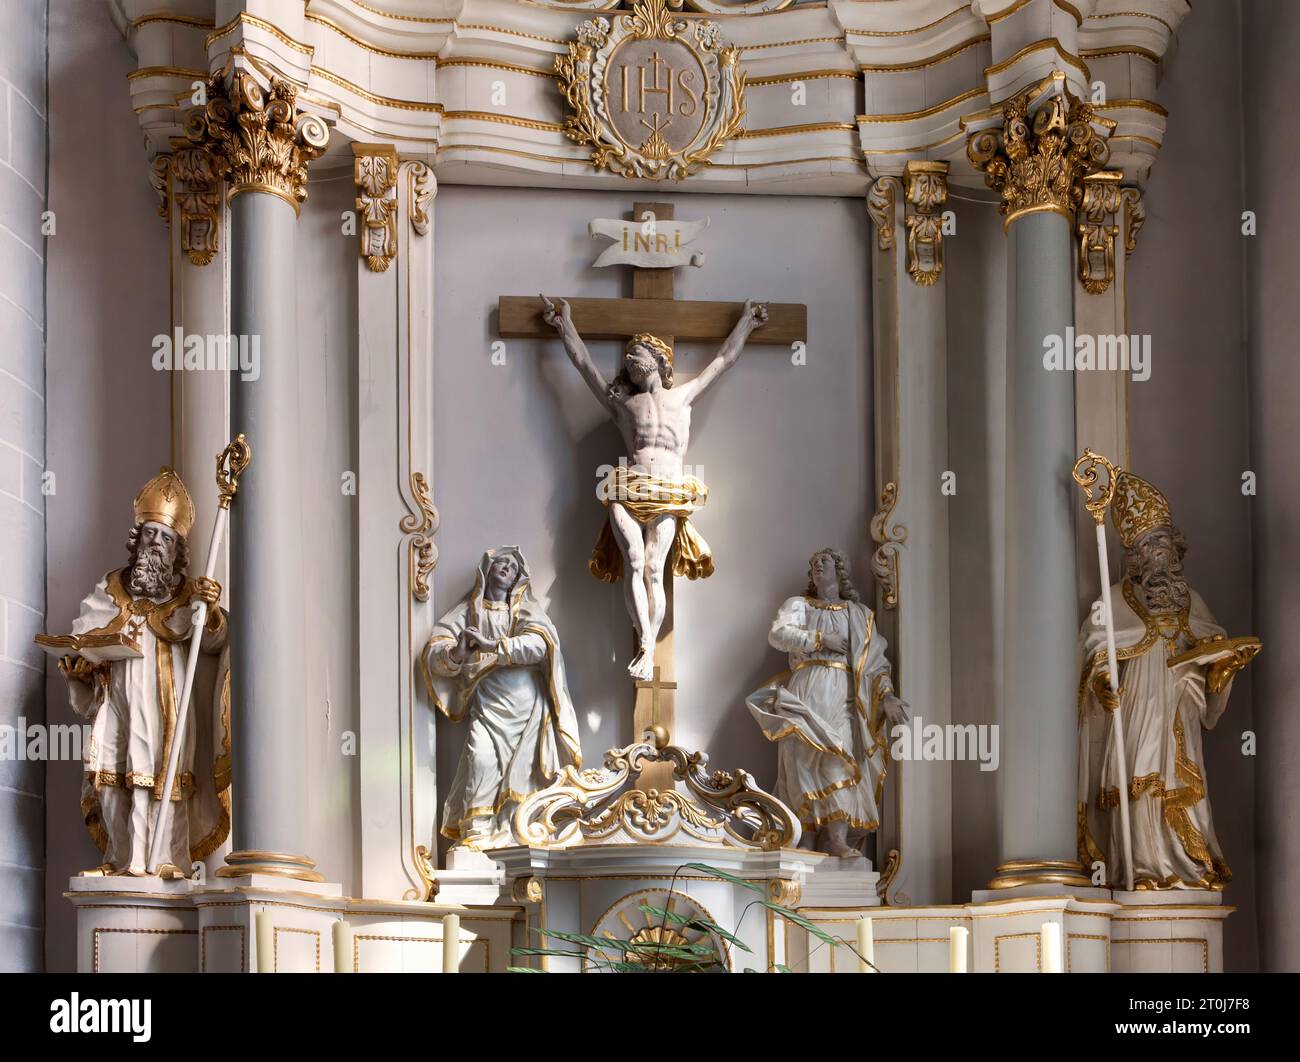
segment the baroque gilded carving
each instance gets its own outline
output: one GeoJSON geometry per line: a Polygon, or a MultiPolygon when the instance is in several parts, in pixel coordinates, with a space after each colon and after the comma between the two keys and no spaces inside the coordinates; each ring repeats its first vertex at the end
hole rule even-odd
{"type": "Polygon", "coordinates": [[[1110,150],[1107,138],[1116,125],[1062,87],[1031,111],[1031,106],[1042,98],[1051,79],[1015,95],[1002,106],[1000,125],[974,130],[967,139],[967,157],[974,167],[985,174],[986,185],[1001,192],[1000,210],[1007,226],[1018,217],[1034,211],[1053,211],[1073,220],[1084,195],[1082,179],[1106,165],[1110,150]]]}
{"type": "Polygon", "coordinates": [[[410,477],[411,491],[420,511],[402,518],[399,524],[400,530],[409,537],[408,542],[409,575],[412,595],[419,603],[428,601],[430,594],[429,578],[437,563],[438,551],[433,540],[440,523],[440,516],[431,499],[430,487],[424,473],[415,470],[410,477]]]}
{"type": "Polygon", "coordinates": [[[696,842],[736,848],[772,851],[797,845],[801,831],[797,817],[778,799],[757,787],[752,777],[744,770],[707,772],[709,758],[702,752],[689,753],[679,747],[642,742],[606,752],[603,769],[579,769],[566,764],[553,785],[530,796],[519,805],[512,825],[516,842],[535,847],[565,847],[572,844],[612,843],[616,844],[664,841],[681,833],[696,842]],[[642,791],[628,786],[649,762],[671,763],[673,780],[685,783],[685,793],[674,789],[642,791]]]}
{"type": "Polygon", "coordinates": [[[209,153],[203,148],[178,138],[173,144],[175,153],[171,156],[171,171],[173,179],[173,193],[179,213],[181,250],[193,264],[200,266],[208,265],[217,254],[221,201],[219,183],[213,173],[209,153]]]}
{"type": "Polygon", "coordinates": [[[888,251],[893,247],[895,220],[895,209],[896,193],[899,187],[897,178],[889,176],[879,177],[872,185],[867,200],[868,213],[877,230],[877,244],[880,251],[888,251]]]}
{"type": "Polygon", "coordinates": [[[328,128],[320,118],[296,109],[297,86],[270,71],[263,71],[269,82],[269,90],[263,88],[251,70],[235,69],[227,82],[224,72],[212,76],[207,83],[207,104],[186,114],[185,133],[194,144],[207,148],[213,178],[229,182],[231,198],[244,192],[256,191],[279,196],[298,210],[306,197],[307,164],[322,154],[329,137],[328,128]]]}
{"type": "Polygon", "coordinates": [[[740,70],[738,48],[723,41],[717,22],[678,16],[683,0],[636,0],[631,14],[589,19],[577,25],[577,41],[568,43],[568,54],[555,58],[555,71],[571,113],[565,120],[564,134],[575,143],[592,145],[591,165],[629,178],[682,180],[705,165],[709,157],[727,140],[738,134],[744,113],[745,74],[740,70]]]}
{"type": "Polygon", "coordinates": [[[150,184],[159,199],[157,210],[160,217],[170,225],[170,177],[171,155],[162,153],[155,156],[151,163],[150,172],[150,184]]]}
{"type": "Polygon", "coordinates": [[[427,235],[431,226],[431,216],[429,212],[429,205],[437,191],[437,182],[430,167],[425,162],[415,161],[407,164],[410,168],[408,191],[409,199],[409,215],[412,228],[419,236],[427,235]]]}
{"type": "Polygon", "coordinates": [[[1122,188],[1121,193],[1124,206],[1124,220],[1125,248],[1126,256],[1131,255],[1136,248],[1136,242],[1137,236],[1145,221],[1145,211],[1143,193],[1139,188],[1130,186],[1122,188]]]}
{"type": "Polygon", "coordinates": [[[945,162],[909,161],[905,167],[904,182],[907,212],[905,220],[907,232],[908,271],[913,281],[924,288],[937,283],[943,268],[942,225],[942,208],[948,196],[947,177],[949,164],[945,162]]]}
{"type": "Polygon", "coordinates": [[[359,239],[361,255],[372,272],[385,272],[397,253],[397,198],[396,191],[398,163],[395,147],[388,145],[354,143],[354,179],[358,190],[355,202],[360,215],[359,239]]]}
{"type": "Polygon", "coordinates": [[[1078,257],[1080,279],[1086,291],[1091,294],[1102,294],[1108,289],[1115,276],[1115,243],[1120,230],[1115,218],[1120,208],[1122,171],[1101,171],[1083,178],[1083,194],[1076,231],[1079,239],[1078,257]]]}
{"type": "Polygon", "coordinates": [[[890,522],[898,497],[897,483],[888,482],[882,491],[879,508],[872,518],[870,525],[871,536],[877,547],[871,558],[871,569],[882,594],[881,602],[884,609],[895,609],[899,602],[899,555],[908,535],[908,528],[904,525],[890,522]]]}

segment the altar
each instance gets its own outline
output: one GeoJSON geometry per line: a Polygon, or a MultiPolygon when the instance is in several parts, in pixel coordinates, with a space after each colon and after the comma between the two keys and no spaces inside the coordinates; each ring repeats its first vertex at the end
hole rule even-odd
{"type": "Polygon", "coordinates": [[[1231,776],[1207,748],[1261,642],[1182,571],[1189,490],[1166,485],[1130,425],[1130,386],[1147,386],[1141,339],[1129,333],[1129,278],[1144,265],[1147,192],[1172,116],[1156,95],[1189,5],[1182,0],[825,0],[280,0],[236,5],[155,0],[114,4],[135,67],[126,81],[169,250],[169,454],[135,501],[130,563],[53,609],[38,640],[97,738],[83,778],[84,863],[61,891],[74,913],[77,969],[98,972],[583,972],[698,968],[730,972],[1221,972],[1234,891],[1209,806],[1231,776]],[[146,743],[158,767],[110,762],[120,727],[146,743]],[[158,560],[136,538],[158,525],[158,560]],[[191,356],[222,348],[219,368],[191,356]]]}

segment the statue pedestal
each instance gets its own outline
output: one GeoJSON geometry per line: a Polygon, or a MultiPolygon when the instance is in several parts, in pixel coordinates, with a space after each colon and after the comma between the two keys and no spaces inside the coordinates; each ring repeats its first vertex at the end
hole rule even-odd
{"type": "Polygon", "coordinates": [[[75,877],[70,878],[65,895],[77,909],[77,970],[82,973],[109,973],[130,972],[171,973],[194,972],[198,947],[198,913],[190,899],[194,882],[185,879],[168,881],[152,877],[75,877]]]}
{"type": "Polygon", "coordinates": [[[1119,973],[1218,973],[1223,971],[1223,923],[1236,907],[1224,904],[1224,894],[1218,891],[1173,889],[1132,891],[1114,890],[1112,895],[1121,908],[1110,920],[1111,932],[1110,945],[1111,971],[1119,973]]]}
{"type": "MultiPolygon", "coordinates": [[[[688,916],[694,912],[741,938],[748,950],[727,944],[717,948],[733,971],[770,969],[809,952],[807,932],[755,903],[764,898],[796,910],[816,921],[845,922],[848,931],[831,928],[850,941],[855,939],[857,917],[880,904],[875,888],[879,877],[866,859],[847,864],[829,855],[796,849],[765,851],[699,844],[579,844],[567,847],[512,847],[490,851],[507,884],[501,890],[500,903],[523,906],[522,944],[570,949],[571,945],[543,937],[542,929],[626,939],[663,930],[662,920],[640,909],[642,904],[688,916]],[[708,873],[708,867],[752,884],[754,889],[708,873]]],[[[439,901],[460,902],[483,898],[484,884],[467,880],[468,870],[439,871],[439,901]]],[[[514,965],[534,965],[553,972],[578,972],[591,966],[591,961],[556,957],[514,960],[514,965]]]]}
{"type": "Polygon", "coordinates": [[[498,902],[500,887],[492,892],[490,907],[476,909],[445,904],[395,900],[379,901],[343,897],[341,887],[261,874],[208,882],[121,877],[71,878],[66,896],[78,910],[78,972],[134,973],[139,972],[329,972],[335,970],[333,925],[343,919],[352,927],[352,954],[339,957],[346,972],[442,972],[444,915],[455,912],[460,918],[460,972],[503,972],[510,963],[522,909],[498,902]],[[260,969],[256,940],[256,915],[264,911],[271,916],[271,947],[265,971],[260,969]]]}

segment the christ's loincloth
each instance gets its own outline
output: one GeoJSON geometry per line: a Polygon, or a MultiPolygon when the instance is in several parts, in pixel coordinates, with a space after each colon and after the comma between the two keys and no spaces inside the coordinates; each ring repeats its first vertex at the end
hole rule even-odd
{"type": "MultiPolygon", "coordinates": [[[[708,487],[692,475],[676,479],[654,476],[622,464],[613,468],[600,486],[601,501],[607,506],[613,501],[622,504],[628,513],[643,525],[657,518],[670,515],[676,518],[676,529],[669,559],[673,575],[693,579],[710,577],[714,570],[713,558],[707,543],[691,523],[690,516],[707,501],[708,487]]],[[[592,574],[603,581],[614,582],[623,575],[623,557],[607,517],[588,564],[592,574]]]]}

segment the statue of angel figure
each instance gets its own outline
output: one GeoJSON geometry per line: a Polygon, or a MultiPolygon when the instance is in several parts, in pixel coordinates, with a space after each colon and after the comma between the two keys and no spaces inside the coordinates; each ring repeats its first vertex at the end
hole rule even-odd
{"type": "Polygon", "coordinates": [[[460,764],[446,796],[440,833],[460,846],[481,851],[514,843],[510,824],[515,809],[524,799],[551,784],[565,764],[582,765],[576,715],[567,686],[557,630],[532,592],[528,563],[516,546],[506,546],[484,552],[470,593],[438,621],[422,653],[420,662],[432,704],[454,722],[469,718],[469,731],[460,764]]]}
{"type": "Polygon", "coordinates": [[[621,370],[613,381],[606,381],[595,365],[572,320],[567,301],[555,303],[543,296],[545,321],[556,329],[575,368],[622,433],[630,455],[613,468],[599,488],[609,516],[591,557],[590,568],[595,577],[612,582],[625,575],[625,603],[637,632],[638,648],[627,668],[633,679],[652,679],[656,640],[666,612],[664,569],[671,559],[673,574],[693,579],[709,576],[713,570],[712,553],[689,519],[707,501],[708,487],[694,476],[685,474],[684,459],[689,440],[692,404],[738,359],[748,337],[768,319],[767,307],[748,302],[714,359],[693,379],[674,386],[672,347],[653,334],[637,334],[626,345],[621,370]]]}
{"type": "Polygon", "coordinates": [[[908,706],[894,692],[884,637],[876,631],[873,611],[862,604],[850,578],[847,559],[841,551],[825,548],[811,556],[806,593],[784,601],[769,632],[770,645],[789,654],[790,669],[747,697],[747,706],[768,739],[778,744],[778,770],[775,794],[797,814],[803,829],[801,847],[816,848],[842,858],[861,857],[860,839],[879,826],[879,810],[889,758],[889,728],[907,721],[908,706]]]}

